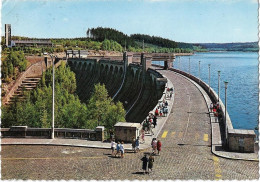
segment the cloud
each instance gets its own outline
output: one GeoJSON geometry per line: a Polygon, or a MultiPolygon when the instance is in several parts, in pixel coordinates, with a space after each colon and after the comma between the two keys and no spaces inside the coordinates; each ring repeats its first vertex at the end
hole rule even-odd
{"type": "Polygon", "coordinates": [[[251,0],[252,3],[258,3],[258,0],[251,0]]]}
{"type": "Polygon", "coordinates": [[[64,22],[67,22],[69,19],[65,17],[63,19],[64,22]]]}

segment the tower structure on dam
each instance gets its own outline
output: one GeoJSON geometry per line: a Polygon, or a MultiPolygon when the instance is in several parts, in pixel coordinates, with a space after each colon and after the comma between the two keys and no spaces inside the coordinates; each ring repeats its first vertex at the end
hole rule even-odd
{"type": "Polygon", "coordinates": [[[5,24],[5,44],[7,47],[11,47],[11,24],[5,24]]]}

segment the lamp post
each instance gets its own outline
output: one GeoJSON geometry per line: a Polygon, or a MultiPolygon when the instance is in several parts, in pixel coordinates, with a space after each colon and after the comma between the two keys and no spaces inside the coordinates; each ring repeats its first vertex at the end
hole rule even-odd
{"type": "Polygon", "coordinates": [[[218,101],[219,103],[220,95],[220,72],[222,71],[218,71],[218,101]]]}
{"type": "Polygon", "coordinates": [[[189,58],[189,76],[190,74],[190,56],[189,58]]]}
{"type": "Polygon", "coordinates": [[[210,64],[208,64],[209,70],[209,93],[210,91],[210,64]]]}
{"type": "Polygon", "coordinates": [[[227,143],[227,90],[228,82],[226,81],[224,81],[225,87],[225,133],[226,145],[227,143]]]}
{"type": "Polygon", "coordinates": [[[200,62],[202,61],[199,61],[199,67],[198,71],[199,73],[198,72],[199,76],[199,84],[200,82],[200,62]]]}
{"type": "Polygon", "coordinates": [[[53,81],[52,79],[53,83],[53,87],[52,102],[52,123],[51,134],[51,138],[54,139],[54,115],[55,117],[54,112],[55,108],[54,106],[55,102],[54,98],[55,98],[54,96],[55,92],[54,94],[55,90],[55,73],[54,64],[54,60],[52,55],[49,56],[51,56],[53,69],[52,71],[53,73],[53,81]]]}
{"type": "Polygon", "coordinates": [[[180,55],[179,58],[179,70],[181,70],[180,59],[180,55]]]}

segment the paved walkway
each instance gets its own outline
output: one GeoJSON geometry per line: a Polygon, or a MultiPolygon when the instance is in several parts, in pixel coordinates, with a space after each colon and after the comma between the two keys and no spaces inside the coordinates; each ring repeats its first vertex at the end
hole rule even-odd
{"type": "MultiPolygon", "coordinates": [[[[226,151],[222,148],[221,137],[220,131],[219,124],[214,122],[215,120],[214,116],[210,117],[209,113],[209,106],[211,102],[210,98],[202,88],[198,84],[186,77],[172,71],[158,70],[168,78],[168,88],[174,87],[172,80],[176,84],[183,85],[183,91],[187,92],[186,95],[177,98],[175,105],[181,109],[176,111],[174,120],[178,121],[181,120],[182,116],[188,114],[188,123],[179,123],[183,125],[178,127],[187,127],[178,135],[185,135],[179,143],[179,145],[187,145],[184,140],[188,137],[191,137],[191,139],[198,138],[199,133],[195,133],[194,136],[191,136],[192,132],[189,132],[188,128],[192,121],[198,123],[196,130],[204,130],[205,126],[201,126],[199,122],[203,121],[211,124],[211,133],[202,134],[205,139],[211,135],[211,139],[212,153],[218,156],[233,159],[238,159],[258,161],[258,153],[242,153],[230,152],[226,151]],[[188,92],[190,85],[185,86],[184,87],[183,79],[185,79],[192,83],[191,85],[195,85],[201,94],[203,96],[204,100],[194,95],[194,92],[188,92]],[[186,105],[188,106],[187,111],[180,106],[180,102],[188,98],[186,105]],[[200,115],[191,112],[192,108],[194,109],[196,106],[196,113],[200,113],[200,115]],[[192,96],[195,96],[192,101],[191,98],[192,96]],[[202,105],[206,106],[203,110],[202,105]]],[[[20,138],[19,138],[2,138],[1,143],[3,145],[16,145],[20,144],[33,145],[51,145],[74,146],[80,147],[99,148],[110,149],[110,143],[106,142],[94,141],[75,139],[63,139],[59,138],[51,139],[20,138]]],[[[157,128],[153,129],[154,135],[148,134],[145,135],[145,143],[140,143],[140,150],[146,149],[151,147],[151,142],[152,138],[157,137],[160,133],[166,122],[169,116],[165,117],[159,117],[157,128]]],[[[175,91],[172,99],[167,98],[169,106],[169,111],[171,111],[174,103],[175,91]]],[[[125,144],[125,150],[132,150],[131,144],[125,144]]],[[[194,141],[190,141],[189,145],[192,145],[194,141]]]]}
{"type": "Polygon", "coordinates": [[[232,159],[250,160],[255,161],[259,161],[259,155],[257,150],[255,153],[242,153],[226,151],[223,149],[222,144],[220,128],[220,124],[214,114],[209,112],[210,110],[210,105],[212,102],[207,94],[204,89],[201,88],[197,83],[190,79],[180,74],[176,73],[174,73],[188,80],[193,84],[196,86],[203,96],[205,100],[206,104],[208,108],[209,116],[211,125],[212,143],[211,141],[212,153],[213,153],[218,156],[221,157],[232,159]]]}

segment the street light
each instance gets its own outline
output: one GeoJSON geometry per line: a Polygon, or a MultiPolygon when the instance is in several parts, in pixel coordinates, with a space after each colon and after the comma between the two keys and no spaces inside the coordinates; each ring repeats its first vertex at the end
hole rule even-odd
{"type": "Polygon", "coordinates": [[[189,58],[189,76],[190,74],[190,56],[189,58]]]}
{"type": "Polygon", "coordinates": [[[54,97],[55,99],[54,95],[55,89],[55,73],[54,64],[53,55],[50,55],[51,59],[52,59],[52,63],[53,69],[52,68],[53,76],[53,81],[52,79],[53,83],[53,87],[52,102],[52,122],[51,135],[51,139],[54,139],[54,115],[55,117],[54,112],[55,108],[54,106],[55,102],[54,97]]]}
{"type": "Polygon", "coordinates": [[[218,71],[218,101],[219,103],[220,95],[220,72],[222,71],[218,71]]]}
{"type": "Polygon", "coordinates": [[[225,87],[225,133],[226,145],[227,143],[227,88],[228,82],[226,81],[224,81],[225,87]]]}
{"type": "Polygon", "coordinates": [[[210,64],[208,64],[209,70],[209,93],[210,91],[210,64]]]}
{"type": "Polygon", "coordinates": [[[179,58],[179,70],[181,70],[180,59],[180,55],[179,58]]]}
{"type": "Polygon", "coordinates": [[[198,72],[199,76],[199,84],[200,82],[200,62],[202,61],[199,61],[199,70],[198,68],[199,74],[198,72]]]}

